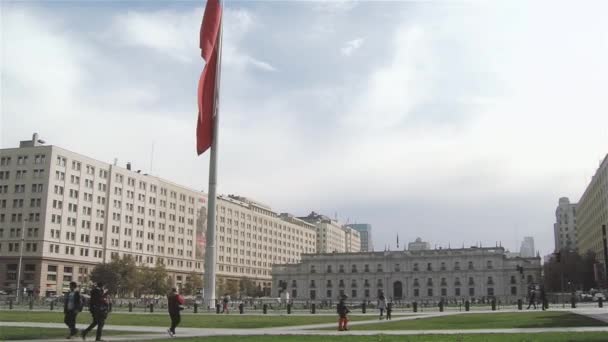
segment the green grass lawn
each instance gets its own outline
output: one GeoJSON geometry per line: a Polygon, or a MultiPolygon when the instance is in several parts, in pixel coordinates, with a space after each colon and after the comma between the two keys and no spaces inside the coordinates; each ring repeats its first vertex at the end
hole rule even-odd
{"type": "MultiPolygon", "coordinates": [[[[184,327],[207,328],[236,328],[245,329],[300,325],[326,323],[337,323],[337,317],[333,316],[307,315],[285,315],[281,316],[273,315],[240,315],[236,314],[224,315],[199,315],[182,315],[180,326],[184,327]]],[[[164,327],[170,325],[170,320],[168,314],[128,314],[110,313],[106,324],[113,325],[156,326],[164,327]]],[[[56,312],[0,311],[0,321],[9,322],[34,322],[63,323],[63,313],[56,312]]],[[[83,312],[78,315],[77,323],[90,323],[91,319],[91,315],[87,312],[83,312]]],[[[374,316],[352,316],[351,321],[373,320],[377,318],[374,316]]]]}
{"type": "MultiPolygon", "coordinates": [[[[603,326],[607,326],[608,324],[592,318],[568,312],[552,312],[547,311],[543,312],[490,313],[482,314],[464,314],[414,320],[386,322],[376,324],[354,325],[350,327],[354,330],[432,330],[455,329],[481,329],[504,328],[539,328],[562,327],[603,326]]],[[[608,341],[608,335],[604,338],[608,341]]]]}
{"type": "Polygon", "coordinates": [[[241,336],[210,337],[204,338],[195,338],[156,340],[154,341],[205,342],[601,342],[607,341],[607,337],[606,333],[541,333],[539,334],[474,334],[452,335],[434,335],[396,336],[383,335],[365,336],[241,336]]]}
{"type": "MultiPolygon", "coordinates": [[[[22,340],[39,339],[43,340],[66,337],[68,333],[67,326],[65,329],[55,328],[45,328],[23,327],[3,327],[0,328],[0,341],[9,340],[22,340]]],[[[122,335],[137,334],[137,333],[117,331],[104,331],[103,335],[122,335]]],[[[88,334],[94,340],[96,330],[95,329],[88,334]]],[[[79,336],[77,340],[80,340],[79,336]]]]}

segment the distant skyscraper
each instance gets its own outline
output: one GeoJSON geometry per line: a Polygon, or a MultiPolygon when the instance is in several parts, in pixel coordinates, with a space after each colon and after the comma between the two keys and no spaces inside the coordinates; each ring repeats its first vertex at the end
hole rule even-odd
{"type": "Polygon", "coordinates": [[[410,242],[408,245],[408,250],[412,251],[429,250],[430,248],[430,244],[431,243],[422,241],[420,237],[419,237],[414,241],[416,242],[410,242]]]}
{"type": "Polygon", "coordinates": [[[578,250],[576,216],[578,203],[571,203],[567,197],[563,197],[559,199],[559,203],[555,213],[556,221],[554,225],[555,251],[566,250],[570,250],[574,251],[578,250]]]}
{"type": "Polygon", "coordinates": [[[349,224],[347,226],[356,230],[360,233],[361,245],[361,252],[369,251],[374,251],[372,236],[372,224],[349,224]]]}
{"type": "Polygon", "coordinates": [[[534,257],[535,253],[534,241],[533,237],[524,237],[524,239],[522,242],[520,250],[520,256],[526,258],[530,257],[534,257]]]}

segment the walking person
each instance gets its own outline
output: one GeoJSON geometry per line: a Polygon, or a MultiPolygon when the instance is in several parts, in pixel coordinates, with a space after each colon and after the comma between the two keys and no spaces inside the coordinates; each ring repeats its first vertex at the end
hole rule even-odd
{"type": "Polygon", "coordinates": [[[337,312],[339,316],[339,320],[338,331],[344,331],[348,330],[347,324],[348,320],[348,319],[347,315],[350,311],[346,305],[345,303],[346,295],[342,296],[337,307],[337,312]]]}
{"type": "Polygon", "coordinates": [[[87,333],[97,326],[96,337],[96,341],[103,341],[101,338],[104,324],[108,314],[109,308],[109,295],[107,291],[103,289],[104,284],[102,282],[98,282],[96,287],[91,291],[89,310],[91,313],[93,320],[91,324],[84,330],[82,331],[81,336],[83,340],[86,340],[87,333]]]}
{"type": "Polygon", "coordinates": [[[535,291],[533,288],[530,290],[529,299],[529,304],[527,308],[529,310],[532,305],[534,306],[534,309],[536,309],[536,296],[535,291]]]}
{"type": "Polygon", "coordinates": [[[175,337],[175,329],[179,324],[181,320],[181,309],[183,311],[184,299],[178,292],[176,288],[173,288],[171,292],[168,296],[168,311],[170,316],[171,322],[171,326],[167,331],[171,337],[175,337]]]}
{"type": "Polygon", "coordinates": [[[391,320],[392,318],[391,313],[392,315],[392,308],[393,304],[391,299],[388,304],[387,302],[386,313],[386,318],[387,320],[391,320]]]}
{"type": "Polygon", "coordinates": [[[223,298],[223,311],[221,312],[228,314],[229,312],[228,306],[230,299],[229,295],[227,294],[225,294],[223,298]]]}
{"type": "Polygon", "coordinates": [[[64,322],[68,327],[70,331],[69,335],[65,338],[70,339],[78,333],[78,329],[76,329],[76,318],[78,313],[82,311],[83,303],[79,291],[77,291],[77,283],[72,281],[69,285],[70,291],[65,297],[64,302],[64,322]]]}
{"type": "Polygon", "coordinates": [[[540,297],[542,306],[542,310],[545,311],[548,307],[548,303],[545,290],[544,285],[541,285],[540,290],[540,297]]]}
{"type": "Polygon", "coordinates": [[[383,315],[386,308],[386,300],[383,293],[381,293],[379,298],[378,299],[378,308],[380,312],[379,320],[380,319],[381,321],[384,317],[383,315]]]}

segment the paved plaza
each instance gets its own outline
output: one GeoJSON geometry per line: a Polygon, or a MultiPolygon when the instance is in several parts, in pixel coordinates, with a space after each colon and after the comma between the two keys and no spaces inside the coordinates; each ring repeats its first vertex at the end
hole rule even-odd
{"type": "MultiPolygon", "coordinates": [[[[568,327],[536,328],[479,329],[452,329],[430,330],[382,330],[381,325],[387,321],[373,320],[349,322],[350,326],[377,324],[379,330],[352,330],[341,332],[326,329],[336,328],[336,323],[331,323],[251,329],[193,328],[178,328],[178,337],[243,336],[266,335],[319,335],[323,336],[354,335],[360,336],[365,335],[422,335],[427,334],[440,335],[463,334],[503,334],[524,333],[531,334],[535,333],[588,332],[608,332],[608,326],[568,327]]],[[[138,341],[162,339],[167,339],[166,327],[133,326],[117,325],[105,325],[104,331],[116,331],[127,332],[127,334],[115,336],[104,336],[105,341],[138,341]]],[[[420,313],[403,316],[394,316],[392,322],[411,320],[422,320],[436,317],[474,314],[479,312],[472,311],[470,312],[446,312],[420,313]]],[[[555,309],[550,311],[565,312],[570,312],[590,317],[608,323],[608,309],[602,308],[582,308],[580,309],[555,309]]],[[[0,327],[66,328],[64,324],[58,323],[4,322],[0,322],[0,327]]],[[[523,312],[515,310],[486,311],[484,314],[492,314],[514,312],[523,312]]],[[[66,341],[62,339],[50,339],[45,341],[66,341]]],[[[78,324],[79,329],[85,328],[85,324],[78,324]]],[[[201,315],[201,320],[205,320],[205,315],[201,315]]],[[[39,342],[42,340],[30,340],[39,342]]],[[[370,314],[370,318],[374,317],[370,314]]]]}

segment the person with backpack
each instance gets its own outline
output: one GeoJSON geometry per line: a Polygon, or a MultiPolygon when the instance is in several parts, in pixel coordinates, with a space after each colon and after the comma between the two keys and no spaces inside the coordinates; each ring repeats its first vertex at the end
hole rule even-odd
{"type": "Polygon", "coordinates": [[[103,327],[109,311],[109,305],[110,301],[108,291],[103,289],[104,284],[102,282],[98,282],[96,287],[91,290],[89,307],[93,320],[91,324],[86,329],[82,331],[81,336],[83,340],[86,340],[86,336],[88,332],[97,326],[96,337],[96,341],[104,341],[101,339],[103,327]]]}
{"type": "Polygon", "coordinates": [[[340,299],[339,303],[337,306],[337,312],[339,316],[339,320],[338,331],[344,331],[348,330],[347,325],[348,319],[347,315],[350,311],[346,305],[345,302],[346,297],[344,294],[340,299]]]}
{"type": "Polygon", "coordinates": [[[183,306],[185,302],[184,298],[179,294],[176,288],[173,288],[171,292],[168,296],[168,311],[170,316],[171,322],[171,326],[167,331],[170,336],[175,338],[175,329],[179,324],[181,320],[181,315],[180,311],[183,310],[183,306]]]}
{"type": "Polygon", "coordinates": [[[228,307],[230,300],[230,296],[228,294],[224,294],[226,295],[223,298],[223,311],[221,312],[228,314],[229,312],[229,307],[228,307]]]}
{"type": "Polygon", "coordinates": [[[78,333],[78,329],[76,329],[76,318],[78,313],[82,311],[83,303],[82,298],[77,290],[77,283],[72,281],[69,285],[70,291],[69,293],[65,295],[64,302],[64,322],[68,327],[70,331],[68,336],[65,338],[70,339],[78,333]]]}

